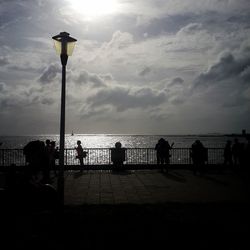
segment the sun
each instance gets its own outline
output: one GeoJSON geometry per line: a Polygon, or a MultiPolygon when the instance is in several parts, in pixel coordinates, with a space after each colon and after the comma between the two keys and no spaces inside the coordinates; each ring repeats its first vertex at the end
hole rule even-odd
{"type": "Polygon", "coordinates": [[[105,15],[109,15],[113,14],[117,12],[119,7],[118,0],[68,0],[69,3],[71,8],[75,11],[82,15],[84,18],[89,19],[94,19],[105,15]]]}

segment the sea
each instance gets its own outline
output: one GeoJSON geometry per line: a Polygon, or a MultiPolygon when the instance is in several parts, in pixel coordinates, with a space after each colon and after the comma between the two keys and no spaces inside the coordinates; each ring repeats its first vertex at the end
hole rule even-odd
{"type": "MultiPolygon", "coordinates": [[[[110,134],[65,134],[65,148],[73,148],[77,146],[76,144],[77,140],[81,140],[83,148],[109,148],[114,147],[115,143],[119,141],[123,147],[130,148],[154,148],[159,139],[162,138],[166,139],[170,144],[174,143],[174,148],[190,148],[192,144],[195,140],[200,140],[206,148],[223,148],[225,145],[227,140],[233,141],[236,137],[241,142],[246,142],[245,138],[239,135],[209,135],[211,134],[203,135],[132,135],[110,134]]],[[[0,149],[20,149],[24,147],[28,142],[36,140],[40,140],[45,142],[46,139],[50,139],[51,141],[55,141],[57,146],[59,146],[59,142],[60,136],[55,134],[47,135],[36,135],[14,136],[0,136],[0,149]]]]}

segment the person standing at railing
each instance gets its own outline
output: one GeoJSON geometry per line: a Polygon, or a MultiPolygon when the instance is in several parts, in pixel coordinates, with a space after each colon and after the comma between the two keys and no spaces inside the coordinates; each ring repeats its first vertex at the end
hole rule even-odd
{"type": "Polygon", "coordinates": [[[84,151],[83,150],[83,149],[81,145],[81,141],[79,140],[77,140],[77,147],[75,148],[77,153],[76,158],[79,159],[80,164],[81,168],[81,173],[83,169],[82,168],[83,164],[84,166],[83,157],[84,159],[87,155],[88,154],[84,151]]]}
{"type": "Polygon", "coordinates": [[[160,165],[161,165],[161,171],[163,172],[165,168],[168,173],[168,166],[170,162],[170,156],[171,158],[170,151],[175,143],[170,144],[172,145],[170,147],[168,140],[167,142],[164,138],[160,138],[158,142],[155,146],[156,153],[157,155],[157,164],[160,165]]]}
{"type": "Polygon", "coordinates": [[[111,151],[111,160],[113,163],[116,169],[120,169],[123,165],[123,163],[126,159],[126,148],[122,148],[122,144],[120,142],[116,142],[115,144],[115,148],[112,148],[111,151]]]}

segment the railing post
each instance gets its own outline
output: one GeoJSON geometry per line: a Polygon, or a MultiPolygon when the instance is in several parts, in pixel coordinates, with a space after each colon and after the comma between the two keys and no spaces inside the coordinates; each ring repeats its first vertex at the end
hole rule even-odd
{"type": "Polygon", "coordinates": [[[149,165],[149,158],[148,151],[149,149],[147,147],[146,152],[146,164],[149,165]]]}
{"type": "Polygon", "coordinates": [[[192,153],[192,149],[190,147],[188,151],[189,153],[188,157],[189,161],[189,164],[192,164],[192,159],[191,155],[192,153]]]}
{"type": "Polygon", "coordinates": [[[65,149],[65,165],[68,165],[68,149],[65,149]]]}
{"type": "Polygon", "coordinates": [[[1,156],[2,166],[4,166],[4,160],[5,154],[4,156],[5,150],[3,148],[1,151],[1,156]]]}

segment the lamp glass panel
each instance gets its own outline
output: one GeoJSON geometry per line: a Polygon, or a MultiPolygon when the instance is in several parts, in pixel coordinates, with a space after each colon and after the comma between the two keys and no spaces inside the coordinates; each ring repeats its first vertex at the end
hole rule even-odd
{"type": "Polygon", "coordinates": [[[56,52],[56,54],[61,55],[62,47],[62,43],[56,40],[54,40],[54,45],[56,52]]]}
{"type": "Polygon", "coordinates": [[[70,56],[73,54],[74,47],[76,42],[68,42],[67,45],[67,55],[70,56]]]}

